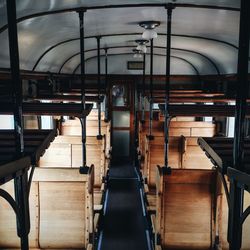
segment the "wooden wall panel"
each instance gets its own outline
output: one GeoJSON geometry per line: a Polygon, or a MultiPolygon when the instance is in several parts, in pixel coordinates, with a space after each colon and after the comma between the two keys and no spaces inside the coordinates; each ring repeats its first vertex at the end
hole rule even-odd
{"type": "MultiPolygon", "coordinates": [[[[16,217],[14,212],[8,203],[0,196],[0,243],[1,249],[12,248],[20,248],[20,240],[17,235],[16,226],[16,217]]],[[[38,230],[39,224],[38,226],[39,220],[38,218],[39,214],[39,210],[38,183],[33,181],[31,188],[29,203],[30,201],[30,211],[31,231],[29,237],[29,243],[31,248],[38,248],[38,230]]],[[[14,197],[14,182],[12,181],[1,186],[1,188],[7,191],[14,197]]]]}

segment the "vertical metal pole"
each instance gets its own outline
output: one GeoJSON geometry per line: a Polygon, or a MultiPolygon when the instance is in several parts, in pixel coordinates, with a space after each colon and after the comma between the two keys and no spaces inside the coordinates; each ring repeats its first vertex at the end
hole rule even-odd
{"type": "Polygon", "coordinates": [[[143,69],[142,84],[142,90],[141,101],[140,99],[141,103],[141,113],[142,111],[141,118],[141,122],[145,122],[145,79],[146,63],[146,53],[144,53],[143,56],[143,69]]]}
{"type": "Polygon", "coordinates": [[[153,121],[153,45],[154,47],[153,43],[153,39],[151,39],[150,50],[150,118],[149,131],[149,135],[148,137],[150,140],[153,139],[152,131],[153,121]]]}
{"type": "Polygon", "coordinates": [[[134,96],[134,166],[137,167],[138,167],[137,155],[138,139],[138,108],[139,104],[138,95],[137,91],[136,91],[138,87],[138,85],[136,84],[133,92],[134,96]]]}
{"type": "Polygon", "coordinates": [[[171,49],[171,36],[172,16],[172,12],[173,8],[174,8],[172,4],[169,4],[166,6],[167,10],[167,23],[166,50],[166,73],[165,92],[165,111],[164,130],[164,163],[165,167],[168,167],[168,162],[169,142],[169,125],[168,127],[170,117],[169,112],[169,104],[170,84],[170,77],[171,49]]]}
{"type": "Polygon", "coordinates": [[[109,98],[108,81],[108,50],[107,48],[103,49],[105,50],[105,88],[106,92],[105,105],[105,122],[108,122],[109,118],[109,98]]]}
{"type": "MultiPolygon", "coordinates": [[[[79,12],[79,16],[80,34],[80,48],[81,68],[81,99],[82,109],[85,110],[86,108],[85,88],[85,50],[84,31],[84,14],[86,11],[87,10],[83,10],[79,12]]],[[[86,165],[86,118],[85,116],[80,119],[82,128],[82,167],[85,167],[86,165]]]]}
{"type": "Polygon", "coordinates": [[[101,106],[100,97],[101,81],[101,64],[100,59],[101,61],[100,54],[100,41],[101,37],[99,35],[97,38],[96,36],[97,42],[97,52],[98,56],[97,60],[98,76],[98,104],[97,102],[98,108],[98,132],[97,139],[100,140],[102,139],[101,130],[101,106]]]}
{"type": "MultiPolygon", "coordinates": [[[[244,144],[245,119],[246,113],[246,109],[247,105],[246,101],[249,90],[248,73],[249,40],[250,38],[250,0],[241,0],[240,24],[239,41],[238,66],[237,73],[238,78],[236,103],[235,124],[234,144],[233,151],[234,166],[236,169],[243,170],[244,144]]],[[[240,218],[242,214],[243,208],[243,196],[244,192],[242,188],[237,187],[237,183],[233,180],[231,180],[230,185],[230,197],[229,216],[228,239],[230,247],[230,250],[238,250],[241,248],[242,240],[242,227],[240,218]]]]}
{"type": "MultiPolygon", "coordinates": [[[[22,83],[20,77],[19,59],[18,40],[17,34],[16,13],[16,1],[14,0],[12,1],[6,0],[7,6],[8,26],[9,44],[10,60],[11,72],[13,91],[14,113],[14,126],[15,130],[16,150],[16,157],[18,158],[23,156],[24,152],[23,126],[22,103],[22,83]]],[[[14,179],[15,192],[15,196],[16,202],[18,206],[20,214],[19,219],[17,216],[17,233],[21,240],[21,249],[25,250],[29,249],[29,241],[28,236],[30,229],[29,203],[27,185],[28,185],[27,176],[26,170],[23,175],[14,179]]]]}

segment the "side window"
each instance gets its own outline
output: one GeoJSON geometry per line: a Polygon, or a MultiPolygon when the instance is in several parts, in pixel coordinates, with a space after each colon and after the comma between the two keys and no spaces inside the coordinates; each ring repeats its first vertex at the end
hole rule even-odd
{"type": "Polygon", "coordinates": [[[14,129],[14,119],[12,115],[0,115],[0,129],[14,129]]]}

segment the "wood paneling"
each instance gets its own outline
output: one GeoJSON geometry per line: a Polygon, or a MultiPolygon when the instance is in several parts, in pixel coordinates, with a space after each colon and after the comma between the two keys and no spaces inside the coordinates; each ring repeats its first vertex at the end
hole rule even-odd
{"type": "Polygon", "coordinates": [[[214,171],[202,170],[185,170],[177,169],[172,171],[172,175],[162,175],[158,177],[157,188],[157,206],[156,219],[160,224],[156,225],[158,231],[161,235],[163,249],[210,249],[212,242],[212,199],[213,195],[211,191],[211,186],[214,182],[214,171]]]}
{"type": "MultiPolygon", "coordinates": [[[[12,248],[20,248],[20,240],[17,235],[16,224],[16,218],[15,214],[13,210],[10,206],[4,199],[0,197],[0,243],[1,249],[12,248]]],[[[39,202],[38,183],[33,181],[31,188],[30,196],[29,200],[30,206],[30,211],[31,231],[29,235],[29,243],[31,248],[39,248],[38,242],[39,212],[39,202]]],[[[12,181],[1,186],[1,188],[9,192],[14,198],[14,182],[12,181]]]]}
{"type": "Polygon", "coordinates": [[[39,166],[44,167],[51,167],[66,168],[70,168],[72,163],[71,162],[71,144],[67,143],[62,143],[58,144],[53,142],[50,146],[46,151],[44,155],[40,158],[39,165],[39,166]]]}
{"type": "Polygon", "coordinates": [[[40,198],[40,244],[41,248],[83,248],[86,244],[86,226],[88,223],[88,216],[86,212],[86,203],[87,201],[85,196],[86,188],[86,183],[76,183],[66,182],[62,183],[50,182],[39,182],[40,198]]]}
{"type": "MultiPolygon", "coordinates": [[[[39,167],[65,168],[80,168],[82,165],[82,144],[80,136],[57,136],[54,141],[51,145],[47,150],[43,157],[41,157],[39,167]]],[[[101,140],[97,140],[96,136],[87,136],[86,144],[87,158],[87,166],[94,164],[95,168],[95,187],[101,187],[103,177],[106,173],[107,169],[107,162],[105,158],[105,151],[106,153],[105,144],[105,137],[101,140]]]]}

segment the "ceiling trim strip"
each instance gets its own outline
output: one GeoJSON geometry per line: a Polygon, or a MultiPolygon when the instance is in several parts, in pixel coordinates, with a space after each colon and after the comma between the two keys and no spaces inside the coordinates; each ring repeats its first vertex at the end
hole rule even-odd
{"type": "MultiPolygon", "coordinates": [[[[194,36],[182,34],[172,34],[172,36],[177,37],[182,37],[195,39],[199,39],[211,41],[221,43],[229,46],[233,48],[238,50],[238,47],[233,44],[230,43],[225,41],[211,38],[208,38],[200,36],[194,36]]],[[[62,41],[52,46],[47,49],[41,54],[36,62],[33,67],[32,70],[33,71],[35,70],[39,63],[46,54],[55,48],[66,43],[67,43],[79,40],[79,38],[71,38],[73,39],[68,39],[64,41],[62,41]]],[[[123,33],[119,34],[111,34],[101,35],[101,37],[123,36],[136,35],[141,35],[141,33],[123,33]]],[[[96,37],[97,36],[87,36],[89,37],[85,37],[85,39],[92,39],[96,37]]],[[[158,33],[159,36],[166,36],[166,34],[162,33],[158,33]]],[[[250,61],[250,58],[249,59],[250,61]]]]}

